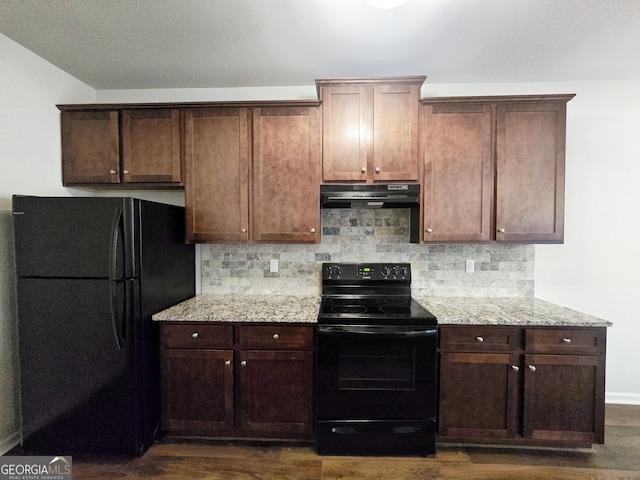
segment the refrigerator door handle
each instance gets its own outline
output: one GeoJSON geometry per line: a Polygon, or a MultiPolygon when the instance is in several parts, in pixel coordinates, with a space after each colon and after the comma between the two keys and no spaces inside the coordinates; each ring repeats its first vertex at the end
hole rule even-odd
{"type": "Polygon", "coordinates": [[[112,224],[110,256],[109,282],[110,288],[110,311],[112,324],[115,338],[118,349],[123,349],[126,342],[126,315],[127,311],[126,304],[127,298],[124,279],[118,273],[118,263],[121,253],[121,249],[119,248],[122,244],[124,229],[124,220],[122,208],[118,207],[115,211],[112,224]],[[118,295],[119,286],[123,287],[123,295],[118,295]]]}

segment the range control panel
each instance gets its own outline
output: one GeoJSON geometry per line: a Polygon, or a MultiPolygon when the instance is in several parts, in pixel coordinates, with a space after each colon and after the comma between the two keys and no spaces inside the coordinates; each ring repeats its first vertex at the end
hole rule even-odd
{"type": "Polygon", "coordinates": [[[331,280],[352,281],[358,283],[365,283],[368,281],[377,281],[375,280],[410,282],[411,276],[411,271],[410,264],[406,263],[391,264],[387,263],[347,264],[341,263],[339,264],[323,263],[323,280],[331,280]]]}

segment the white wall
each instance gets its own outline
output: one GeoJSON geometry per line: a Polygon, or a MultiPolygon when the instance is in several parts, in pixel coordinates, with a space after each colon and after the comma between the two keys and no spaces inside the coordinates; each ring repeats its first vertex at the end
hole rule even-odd
{"type": "Polygon", "coordinates": [[[11,195],[15,193],[29,194],[68,195],[68,191],[61,186],[59,113],[55,105],[59,103],[86,102],[95,102],[95,91],[77,80],[34,55],[5,36],[0,35],[0,104],[3,110],[0,119],[0,384],[0,453],[4,453],[20,439],[19,402],[17,355],[17,336],[15,306],[15,272],[13,260],[13,239],[11,207],[11,195]]]}

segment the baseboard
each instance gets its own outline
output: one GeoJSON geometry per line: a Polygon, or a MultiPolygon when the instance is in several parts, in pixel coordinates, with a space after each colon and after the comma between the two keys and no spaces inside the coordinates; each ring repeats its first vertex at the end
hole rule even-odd
{"type": "Polygon", "coordinates": [[[0,439],[0,455],[4,455],[16,446],[20,444],[21,438],[21,433],[22,432],[18,431],[3,439],[0,439]]]}
{"type": "Polygon", "coordinates": [[[605,393],[605,403],[612,404],[621,404],[640,405],[640,394],[613,393],[605,393]]]}

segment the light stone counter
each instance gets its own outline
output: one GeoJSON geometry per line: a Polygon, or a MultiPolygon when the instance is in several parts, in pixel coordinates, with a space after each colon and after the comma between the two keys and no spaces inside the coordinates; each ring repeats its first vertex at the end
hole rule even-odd
{"type": "Polygon", "coordinates": [[[245,295],[199,295],[158,313],[154,314],[152,318],[156,321],[189,321],[212,322],[276,322],[299,323],[316,323],[319,310],[320,298],[319,296],[245,295]]]}
{"type": "MultiPolygon", "coordinates": [[[[436,316],[440,325],[486,325],[603,327],[610,327],[612,323],[605,320],[538,299],[528,298],[513,298],[437,297],[417,296],[416,300],[436,316]]],[[[235,322],[261,322],[316,323],[319,310],[320,296],[246,295],[200,295],[153,315],[153,320],[158,321],[235,322]]]]}
{"type": "Polygon", "coordinates": [[[606,327],[613,326],[611,322],[564,307],[541,300],[530,298],[510,298],[438,297],[416,297],[416,300],[436,316],[440,325],[498,325],[563,327],[567,326],[584,327],[606,327]]]}

